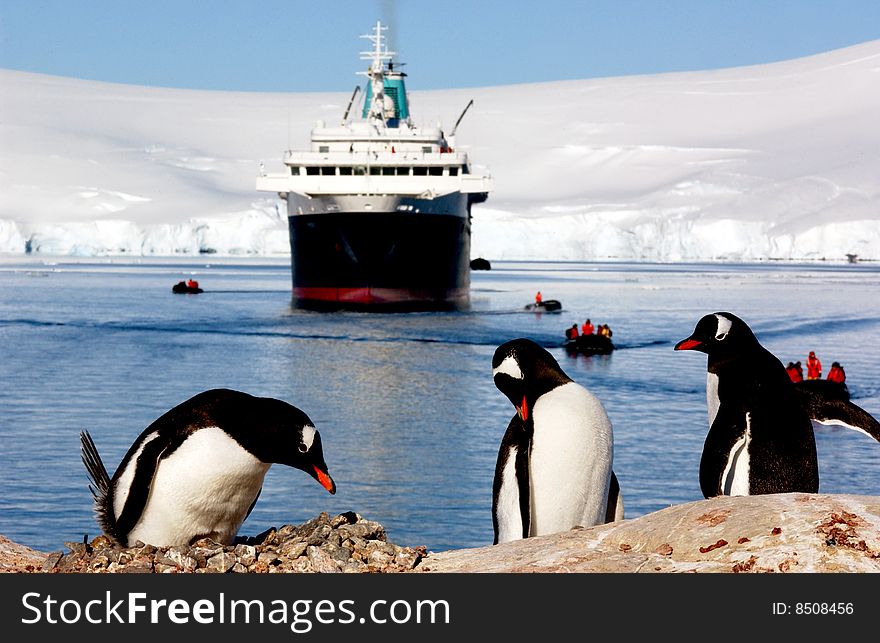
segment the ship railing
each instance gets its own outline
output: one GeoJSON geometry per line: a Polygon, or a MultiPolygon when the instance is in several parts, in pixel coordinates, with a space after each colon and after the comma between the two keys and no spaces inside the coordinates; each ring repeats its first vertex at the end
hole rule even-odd
{"type": "Polygon", "coordinates": [[[464,193],[489,192],[492,188],[492,177],[485,175],[469,175],[428,177],[365,175],[305,175],[293,176],[282,173],[257,177],[256,186],[258,191],[285,193],[289,192],[306,195],[327,194],[397,194],[418,195],[429,191],[440,195],[458,191],[464,193]]]}
{"type": "Polygon", "coordinates": [[[367,165],[372,163],[397,165],[412,162],[425,162],[445,165],[467,163],[467,153],[455,151],[450,152],[409,150],[393,150],[390,145],[387,150],[353,151],[338,150],[322,151],[286,151],[283,158],[284,164],[342,164],[367,165]]]}

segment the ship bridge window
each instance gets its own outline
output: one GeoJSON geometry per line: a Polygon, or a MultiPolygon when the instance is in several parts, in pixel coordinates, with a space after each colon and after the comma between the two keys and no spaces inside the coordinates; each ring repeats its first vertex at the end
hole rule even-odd
{"type": "Polygon", "coordinates": [[[410,168],[408,167],[397,167],[396,172],[396,174],[400,176],[401,175],[408,176],[410,173],[410,168]]]}
{"type": "Polygon", "coordinates": [[[319,146],[319,153],[329,153],[330,150],[328,145],[323,145],[319,146]]]}
{"type": "Polygon", "coordinates": [[[422,152],[425,153],[431,153],[432,151],[432,147],[430,146],[422,146],[422,152]]]}
{"type": "Polygon", "coordinates": [[[432,176],[442,176],[443,171],[443,167],[430,167],[429,170],[429,175],[432,176]]]}
{"type": "Polygon", "coordinates": [[[321,169],[321,175],[326,176],[331,175],[335,175],[336,173],[336,169],[335,167],[327,166],[322,166],[321,169]]]}
{"type": "Polygon", "coordinates": [[[413,167],[413,175],[418,176],[427,176],[428,167],[419,166],[415,166],[417,167],[413,167]]]}
{"type": "Polygon", "coordinates": [[[449,170],[449,175],[452,176],[457,176],[458,174],[458,167],[450,167],[449,170]]]}
{"type": "Polygon", "coordinates": [[[358,176],[362,176],[366,174],[366,168],[363,166],[358,166],[354,167],[354,174],[358,176]]]}
{"type": "Polygon", "coordinates": [[[319,174],[319,168],[315,166],[307,166],[306,169],[306,174],[310,176],[319,174]]]}
{"type": "Polygon", "coordinates": [[[380,168],[377,166],[371,166],[370,169],[370,175],[379,175],[380,173],[380,168]]]}
{"type": "Polygon", "coordinates": [[[339,169],[339,174],[345,176],[351,176],[353,172],[353,168],[350,166],[341,166],[339,169]]]}
{"type": "Polygon", "coordinates": [[[468,174],[470,173],[467,165],[465,164],[464,164],[461,166],[462,174],[468,174]]]}
{"type": "Polygon", "coordinates": [[[300,174],[300,167],[298,166],[291,166],[290,169],[291,175],[295,176],[299,176],[300,174]]]}
{"type": "Polygon", "coordinates": [[[395,167],[383,167],[382,170],[382,175],[386,176],[393,175],[394,175],[395,171],[395,167]]]}

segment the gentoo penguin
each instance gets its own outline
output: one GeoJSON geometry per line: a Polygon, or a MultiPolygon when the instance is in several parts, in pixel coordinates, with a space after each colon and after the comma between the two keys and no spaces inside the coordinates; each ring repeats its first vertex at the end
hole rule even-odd
{"type": "Polygon", "coordinates": [[[852,403],[838,399],[824,399],[820,393],[798,389],[791,381],[782,363],[762,346],[744,321],[727,311],[704,316],[698,323],[692,335],[676,344],[674,350],[696,350],[707,354],[707,399],[709,426],[700,464],[700,485],[705,498],[721,495],[751,495],[799,491],[815,493],[819,487],[818,467],[812,420],[840,424],[861,430],[880,440],[880,426],[874,418],[852,403]]]}
{"type": "Polygon", "coordinates": [[[131,446],[111,480],[88,432],[81,432],[82,458],[91,480],[97,518],[104,534],[124,547],[139,541],[157,546],[187,545],[205,536],[229,545],[252,509],[260,493],[265,475],[272,463],[285,464],[305,471],[332,494],[337,487],[326,471],[320,435],[307,415],[297,408],[283,401],[226,389],[213,389],[201,393],[171,409],[146,428],[131,446]]]}
{"type": "Polygon", "coordinates": [[[613,447],[612,425],[600,401],[586,389],[567,376],[550,353],[530,339],[516,339],[503,344],[495,351],[492,364],[495,385],[517,408],[500,445],[493,484],[493,523],[495,544],[528,537],[567,530],[576,526],[590,526],[623,518],[623,506],[616,478],[612,471],[613,447]]]}

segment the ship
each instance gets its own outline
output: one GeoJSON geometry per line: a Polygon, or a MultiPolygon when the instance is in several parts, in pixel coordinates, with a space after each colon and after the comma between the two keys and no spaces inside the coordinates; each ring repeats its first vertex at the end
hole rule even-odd
{"type": "Polygon", "coordinates": [[[256,180],[257,191],[275,192],[286,205],[290,239],[293,307],[317,310],[342,309],[375,311],[462,310],[470,306],[471,207],[486,200],[493,184],[490,173],[473,169],[466,152],[455,148],[455,132],[474,100],[469,100],[447,136],[441,126],[417,126],[411,118],[402,65],[394,63],[395,52],[388,50],[381,20],[370,33],[362,36],[373,43],[369,51],[361,52],[361,59],[370,61],[367,70],[356,72],[368,78],[363,89],[356,85],[338,126],[318,121],[311,133],[309,150],[287,150],[283,156],[284,172],[271,174],[262,170],[256,180]]]}

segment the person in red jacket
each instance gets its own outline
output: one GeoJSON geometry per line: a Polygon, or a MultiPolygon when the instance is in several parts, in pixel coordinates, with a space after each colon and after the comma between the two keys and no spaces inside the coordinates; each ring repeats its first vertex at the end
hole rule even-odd
{"type": "Polygon", "coordinates": [[[786,367],[786,370],[792,382],[795,383],[799,382],[803,380],[803,375],[802,371],[799,366],[791,362],[790,361],[786,367]]]}
{"type": "Polygon", "coordinates": [[[838,383],[845,383],[845,373],[843,367],[837,362],[833,362],[833,363],[828,373],[827,378],[830,381],[838,383]]]}
{"type": "Polygon", "coordinates": [[[807,379],[809,380],[820,379],[822,374],[822,366],[820,361],[814,351],[810,351],[807,361],[807,379]]]}
{"type": "Polygon", "coordinates": [[[588,318],[582,326],[581,331],[582,335],[592,335],[594,331],[594,326],[589,318],[588,318]]]}
{"type": "Polygon", "coordinates": [[[542,295],[541,291],[537,291],[537,292],[535,296],[535,303],[537,304],[541,304],[542,302],[542,295]]]}

